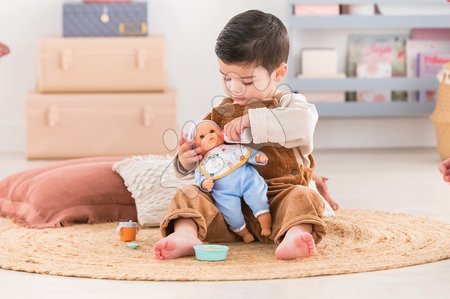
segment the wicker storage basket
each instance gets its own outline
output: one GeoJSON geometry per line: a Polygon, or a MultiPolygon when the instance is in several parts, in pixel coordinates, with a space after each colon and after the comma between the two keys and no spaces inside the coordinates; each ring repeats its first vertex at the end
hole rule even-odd
{"type": "Polygon", "coordinates": [[[437,143],[438,151],[442,159],[450,158],[450,63],[444,64],[444,66],[438,76],[439,82],[440,82],[438,90],[437,100],[436,104],[435,109],[431,116],[435,128],[437,143]]]}

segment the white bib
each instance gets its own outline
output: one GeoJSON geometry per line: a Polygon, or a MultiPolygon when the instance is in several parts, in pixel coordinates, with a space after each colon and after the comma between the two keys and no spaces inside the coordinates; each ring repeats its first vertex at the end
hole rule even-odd
{"type": "Polygon", "coordinates": [[[202,160],[198,168],[202,175],[209,178],[216,179],[222,178],[247,162],[251,154],[250,150],[246,147],[239,144],[223,144],[209,151],[202,160]]]}

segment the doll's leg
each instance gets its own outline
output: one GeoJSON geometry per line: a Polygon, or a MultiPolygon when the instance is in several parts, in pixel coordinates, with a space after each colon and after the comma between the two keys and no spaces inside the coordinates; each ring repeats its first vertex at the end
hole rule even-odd
{"type": "Polygon", "coordinates": [[[262,177],[260,177],[258,173],[255,173],[245,181],[244,188],[244,193],[243,197],[245,202],[250,208],[257,219],[261,227],[261,236],[270,236],[272,231],[271,229],[272,225],[272,218],[270,213],[268,201],[267,196],[267,186],[265,182],[262,177]]]}
{"type": "Polygon", "coordinates": [[[261,235],[266,237],[271,235],[272,231],[271,228],[272,222],[272,218],[270,212],[268,212],[266,213],[260,214],[257,218],[258,221],[261,226],[261,235]]]}
{"type": "Polygon", "coordinates": [[[217,207],[222,214],[226,222],[232,231],[242,238],[245,243],[249,243],[254,241],[254,237],[248,230],[242,212],[241,201],[240,197],[228,195],[217,193],[213,191],[213,196],[217,207]]]}

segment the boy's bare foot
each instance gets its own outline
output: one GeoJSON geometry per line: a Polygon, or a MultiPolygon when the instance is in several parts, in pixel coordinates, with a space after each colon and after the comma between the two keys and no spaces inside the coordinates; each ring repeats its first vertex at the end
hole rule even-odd
{"type": "Polygon", "coordinates": [[[185,256],[189,256],[194,255],[194,251],[193,246],[196,245],[203,244],[196,236],[191,233],[183,231],[176,231],[166,237],[161,239],[155,244],[154,249],[155,258],[161,260],[168,259],[172,259],[185,256]]]}
{"type": "Polygon", "coordinates": [[[314,240],[311,234],[303,229],[301,226],[294,226],[287,232],[283,240],[275,250],[275,256],[279,259],[285,260],[298,258],[312,256],[316,254],[316,248],[314,240]]]}

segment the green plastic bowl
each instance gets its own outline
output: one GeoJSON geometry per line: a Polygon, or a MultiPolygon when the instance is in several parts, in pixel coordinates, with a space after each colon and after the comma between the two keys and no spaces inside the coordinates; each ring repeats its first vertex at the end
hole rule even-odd
{"type": "Polygon", "coordinates": [[[194,246],[195,255],[197,260],[204,261],[221,261],[226,260],[229,247],[227,246],[221,245],[205,244],[201,244],[203,245],[198,245],[194,246]]]}

